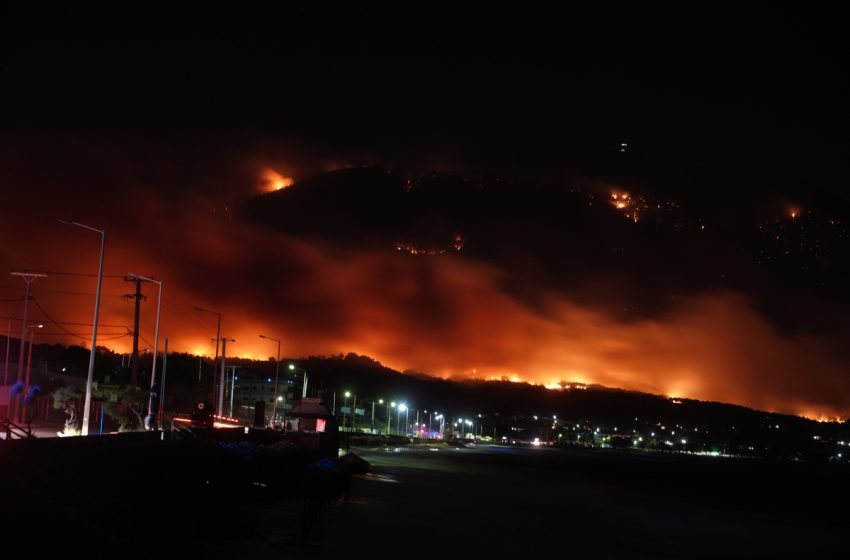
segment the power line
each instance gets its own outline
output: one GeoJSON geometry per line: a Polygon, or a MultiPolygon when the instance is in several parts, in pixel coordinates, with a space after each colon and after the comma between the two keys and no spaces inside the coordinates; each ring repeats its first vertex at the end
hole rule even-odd
{"type": "MultiPolygon", "coordinates": [[[[51,275],[58,275],[80,277],[90,277],[95,278],[99,276],[97,274],[89,273],[66,272],[61,271],[47,271],[51,275]]],[[[104,278],[124,278],[124,275],[111,275],[105,274],[101,276],[104,278]]]]}
{"type": "MultiPolygon", "coordinates": [[[[55,324],[69,325],[74,326],[86,326],[90,327],[94,324],[90,323],[71,322],[65,321],[55,321],[55,324]]],[[[109,328],[119,328],[123,329],[130,328],[126,325],[119,325],[99,324],[99,329],[100,327],[109,328]]],[[[13,314],[12,316],[0,316],[0,320],[6,320],[11,319],[16,322],[21,320],[16,318],[13,314]]]]}
{"type": "MultiPolygon", "coordinates": [[[[63,290],[44,288],[40,288],[33,291],[52,293],[67,295],[76,295],[93,297],[97,296],[95,292],[87,292],[77,291],[63,290]]],[[[124,294],[100,294],[104,297],[122,297],[124,294]]]]}
{"type": "MultiPolygon", "coordinates": [[[[72,336],[76,338],[86,337],[90,337],[92,333],[81,333],[59,332],[43,332],[39,330],[38,332],[39,336],[72,336]]],[[[104,337],[99,336],[104,333],[99,333],[98,340],[113,340],[126,337],[130,335],[130,333],[117,334],[111,333],[106,333],[104,337]]],[[[90,338],[84,338],[84,340],[90,340],[90,338]]],[[[6,335],[0,334],[1,337],[6,335]]]]}
{"type": "Polygon", "coordinates": [[[47,313],[37,300],[33,296],[32,301],[45,316],[51,322],[55,325],[61,330],[70,335],[81,339],[85,341],[88,340],[82,336],[78,335],[67,330],[62,325],[55,321],[49,313],[47,313]]]}

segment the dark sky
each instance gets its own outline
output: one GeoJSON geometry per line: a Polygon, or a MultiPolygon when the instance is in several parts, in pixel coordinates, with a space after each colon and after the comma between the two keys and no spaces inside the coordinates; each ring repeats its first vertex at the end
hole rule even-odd
{"type": "MultiPolygon", "coordinates": [[[[0,185],[3,197],[0,257],[6,267],[89,272],[96,264],[86,238],[54,222],[63,213],[111,231],[107,271],[119,275],[132,271],[166,278],[173,348],[204,353],[209,326],[191,310],[196,305],[224,309],[245,355],[264,356],[253,331],[281,332],[292,355],[358,351],[399,369],[412,368],[443,376],[515,376],[543,383],[571,379],[822,416],[847,413],[850,382],[843,340],[847,333],[848,111],[846,20],[836,7],[764,3],[743,8],[716,4],[529,9],[480,6],[367,12],[363,8],[177,9],[152,14],[121,7],[109,12],[66,11],[35,19],[11,12],[5,20],[0,59],[0,185]],[[263,190],[269,170],[295,179],[296,186],[246,206],[246,198],[263,190]],[[365,164],[366,174],[318,174],[365,164]],[[410,256],[409,249],[447,254],[410,256]]],[[[53,316],[84,323],[92,292],[85,280],[51,280],[40,297],[53,316]]],[[[108,288],[111,334],[119,338],[127,321],[120,277],[108,288]]],[[[13,279],[2,279],[0,299],[13,298],[22,287],[13,279]]]]}
{"type": "Polygon", "coordinates": [[[616,6],[545,11],[489,8],[377,12],[327,10],[323,14],[287,9],[266,12],[180,11],[157,15],[129,13],[72,14],[73,25],[6,41],[2,71],[5,126],[76,136],[138,141],[142,135],[158,142],[257,142],[257,138],[289,139],[323,153],[417,162],[425,158],[448,159],[450,164],[515,165],[522,169],[557,166],[564,158],[598,152],[624,140],[652,158],[778,176],[846,178],[846,168],[839,163],[848,146],[848,80],[842,18],[827,6],[807,9],[774,2],[748,7],[616,6]]]}

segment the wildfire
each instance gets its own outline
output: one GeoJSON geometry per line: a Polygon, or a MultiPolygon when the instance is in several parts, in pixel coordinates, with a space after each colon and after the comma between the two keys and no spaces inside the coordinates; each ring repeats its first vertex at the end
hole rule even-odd
{"type": "Polygon", "coordinates": [[[636,223],[639,221],[641,211],[648,207],[642,197],[634,198],[627,192],[612,192],[610,203],[617,209],[621,211],[629,219],[636,223]]]}
{"type": "Polygon", "coordinates": [[[294,182],[294,178],[285,176],[270,168],[265,168],[261,174],[260,181],[261,187],[264,192],[272,192],[281,190],[291,186],[294,182]]]}

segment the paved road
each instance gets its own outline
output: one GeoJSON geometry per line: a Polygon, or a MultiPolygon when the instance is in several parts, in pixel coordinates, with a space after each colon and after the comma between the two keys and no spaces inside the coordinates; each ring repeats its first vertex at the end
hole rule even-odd
{"type": "Polygon", "coordinates": [[[461,557],[490,558],[529,557],[530,553],[553,553],[565,558],[799,558],[844,557],[848,511],[837,514],[827,513],[848,499],[847,469],[834,465],[805,465],[694,457],[646,455],[600,450],[568,450],[494,447],[461,449],[439,446],[417,446],[408,448],[352,450],[371,462],[374,472],[355,481],[352,497],[347,505],[336,508],[324,533],[322,550],[327,557],[380,558],[412,558],[461,557]]]}
{"type": "Polygon", "coordinates": [[[27,542],[43,556],[51,546],[64,550],[130,549],[150,557],[162,553],[211,559],[258,558],[532,558],[540,554],[561,558],[846,558],[850,470],[845,465],[788,463],[645,454],[607,450],[482,447],[471,449],[432,445],[352,450],[372,463],[372,473],[354,479],[349,500],[326,506],[304,542],[304,503],[296,487],[284,484],[274,493],[252,482],[243,460],[205,442],[161,443],[154,434],[139,433],[105,438],[59,438],[0,444],[4,499],[10,507],[0,509],[0,525],[19,542],[27,542]]]}

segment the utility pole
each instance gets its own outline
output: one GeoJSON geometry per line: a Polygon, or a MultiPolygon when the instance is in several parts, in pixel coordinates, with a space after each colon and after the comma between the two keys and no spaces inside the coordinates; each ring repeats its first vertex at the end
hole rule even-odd
{"type": "Polygon", "coordinates": [[[28,319],[28,305],[31,298],[31,284],[38,278],[44,278],[48,276],[48,273],[25,271],[12,271],[10,275],[22,277],[26,284],[26,288],[24,302],[24,309],[22,323],[22,332],[20,342],[17,382],[19,382],[23,379],[24,367],[24,361],[25,345],[27,333],[28,319]]]}
{"type": "Polygon", "coordinates": [[[11,342],[12,319],[10,316],[8,322],[7,340],[5,357],[4,380],[3,384],[8,385],[9,356],[11,348],[10,346],[11,342]]]}
{"type": "Polygon", "coordinates": [[[135,308],[134,313],[133,348],[131,358],[131,385],[134,387],[138,386],[139,343],[140,323],[140,305],[141,301],[144,297],[141,292],[141,287],[142,279],[137,276],[126,276],[125,281],[135,283],[135,294],[125,294],[122,299],[129,300],[133,299],[135,308]]]}

